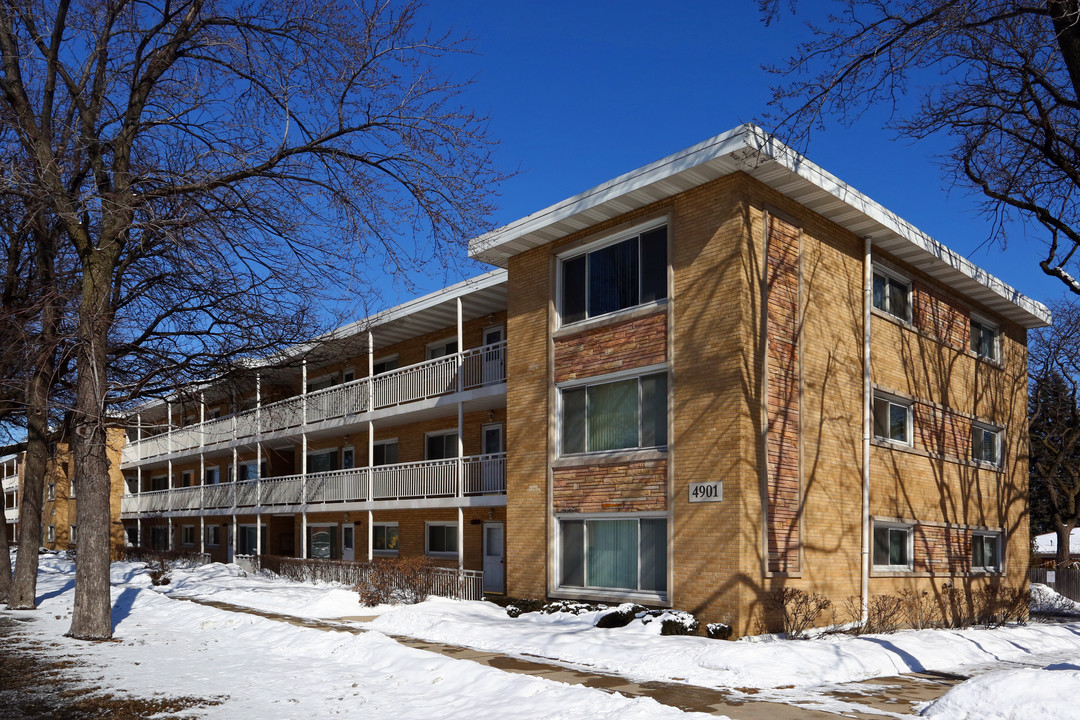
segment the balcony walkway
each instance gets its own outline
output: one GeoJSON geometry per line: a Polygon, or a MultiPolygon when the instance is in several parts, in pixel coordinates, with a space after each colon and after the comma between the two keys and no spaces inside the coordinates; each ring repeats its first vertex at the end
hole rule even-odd
{"type": "Polygon", "coordinates": [[[123,450],[122,461],[123,465],[195,451],[205,452],[282,434],[295,434],[314,424],[346,417],[360,423],[370,418],[365,415],[381,410],[404,407],[412,403],[505,384],[507,343],[502,341],[313,392],[299,395],[229,416],[210,420],[128,443],[123,450]]]}
{"type": "Polygon", "coordinates": [[[121,502],[122,518],[300,512],[321,512],[432,507],[486,506],[506,504],[505,453],[339,470],[152,491],[125,495],[121,502]]]}

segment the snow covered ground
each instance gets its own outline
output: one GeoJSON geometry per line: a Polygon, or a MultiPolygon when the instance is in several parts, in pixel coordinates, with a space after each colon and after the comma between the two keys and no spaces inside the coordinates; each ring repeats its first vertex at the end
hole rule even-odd
{"type": "Polygon", "coordinates": [[[165,694],[228,698],[222,705],[198,713],[206,717],[287,717],[393,713],[399,717],[451,717],[488,711],[500,717],[673,717],[684,713],[644,698],[630,698],[503,671],[402,646],[386,635],[404,635],[625,676],[638,681],[672,681],[717,688],[760,689],[747,699],[812,700],[820,710],[851,711],[854,706],[829,693],[839,684],[927,669],[975,676],[921,711],[934,718],[981,718],[1080,717],[1080,703],[1054,701],[1066,691],[1069,698],[1080,692],[1080,623],[955,631],[911,631],[881,636],[828,636],[809,641],[729,642],[696,637],[660,637],[655,624],[608,630],[593,628],[594,614],[527,614],[513,620],[495,605],[434,599],[411,607],[360,608],[355,594],[341,588],[242,574],[236,566],[212,565],[174,572],[172,584],[153,589],[140,562],[113,565],[115,643],[85,644],[60,637],[69,625],[73,566],[63,556],[43,555],[39,594],[43,599],[28,632],[40,633],[100,668],[85,671],[108,685],[136,695],[165,694]],[[360,634],[321,631],[175,600],[180,597],[217,601],[310,619],[377,615],[360,634]]]}

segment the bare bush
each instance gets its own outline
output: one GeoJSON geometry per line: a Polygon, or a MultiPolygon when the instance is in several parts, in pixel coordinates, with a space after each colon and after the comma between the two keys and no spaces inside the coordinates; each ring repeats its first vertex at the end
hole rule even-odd
{"type": "Polygon", "coordinates": [[[168,564],[173,567],[194,567],[209,563],[209,555],[205,553],[200,553],[194,550],[160,550],[138,546],[124,548],[117,559],[132,562],[146,562],[149,566],[158,563],[168,564]]]}
{"type": "Polygon", "coordinates": [[[959,587],[947,584],[943,586],[941,596],[944,607],[942,613],[942,622],[943,626],[959,629],[969,628],[974,622],[972,610],[973,601],[969,592],[959,587]]]}
{"type": "Polygon", "coordinates": [[[866,622],[862,622],[862,604],[860,596],[849,596],[844,603],[844,615],[851,627],[851,632],[856,635],[867,634],[890,634],[896,632],[904,623],[904,613],[903,602],[900,597],[884,594],[874,596],[868,601],[866,622]]]}
{"type": "Polygon", "coordinates": [[[1030,606],[1030,591],[1012,587],[1005,587],[997,585],[986,585],[975,592],[972,597],[972,604],[975,609],[975,619],[978,624],[993,628],[1002,626],[1010,622],[1026,623],[1030,606]]]}
{"type": "Polygon", "coordinates": [[[902,605],[904,624],[909,627],[916,629],[925,629],[939,627],[943,621],[940,607],[933,595],[926,590],[918,591],[908,588],[900,590],[899,595],[902,605]]]}
{"type": "Polygon", "coordinates": [[[379,559],[363,566],[364,572],[363,576],[355,585],[361,605],[366,606],[395,603],[412,604],[422,602],[431,592],[433,574],[437,566],[424,556],[411,556],[397,559],[379,559]]]}
{"type": "Polygon", "coordinates": [[[809,593],[796,588],[784,587],[767,594],[764,601],[767,609],[780,619],[782,631],[788,639],[804,638],[806,630],[813,626],[820,614],[832,606],[832,602],[826,597],[817,593],[809,593]]]}

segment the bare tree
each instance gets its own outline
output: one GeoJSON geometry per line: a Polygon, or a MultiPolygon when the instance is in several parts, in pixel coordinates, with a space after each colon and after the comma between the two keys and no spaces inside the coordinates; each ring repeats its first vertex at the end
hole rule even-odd
{"type": "Polygon", "coordinates": [[[0,94],[32,173],[23,191],[42,202],[76,257],[78,275],[75,332],[76,383],[72,425],[80,537],[71,636],[90,639],[111,637],[109,590],[109,495],[107,433],[116,403],[148,390],[163,377],[174,383],[209,369],[203,357],[238,359],[302,337],[316,326],[318,302],[364,291],[364,268],[391,274],[440,258],[486,226],[493,173],[483,120],[453,104],[458,87],[434,72],[433,60],[458,47],[451,39],[415,29],[416,3],[379,1],[257,0],[252,2],[93,0],[24,1],[0,7],[0,94]]]}
{"type": "Polygon", "coordinates": [[[1052,307],[1056,325],[1035,331],[1030,338],[1030,390],[1029,394],[1030,474],[1030,501],[1033,529],[1056,531],[1058,542],[1057,563],[1063,565],[1069,562],[1070,534],[1080,523],[1080,406],[1077,393],[1080,382],[1080,306],[1075,303],[1058,303],[1052,307]]]}
{"type": "MultiPolygon", "coordinates": [[[[942,160],[944,171],[957,182],[975,189],[984,196],[983,209],[995,222],[995,237],[1004,242],[1004,221],[1015,217],[1042,227],[1048,249],[1039,261],[1041,269],[1080,295],[1076,253],[1080,245],[1080,167],[1075,160],[1080,154],[1080,5],[1077,0],[1045,0],[1040,2],[935,0],[837,0],[837,12],[813,27],[813,35],[786,64],[768,69],[793,78],[785,85],[774,89],[773,109],[764,121],[778,131],[804,144],[810,132],[830,118],[849,125],[870,107],[884,106],[892,109],[893,127],[901,136],[918,139],[941,133],[952,139],[952,152],[942,160]],[[920,103],[903,101],[912,86],[922,88],[920,103]]],[[[782,0],[759,0],[766,22],[779,18],[782,0]]],[[[794,0],[785,5],[795,10],[794,0]]]]}

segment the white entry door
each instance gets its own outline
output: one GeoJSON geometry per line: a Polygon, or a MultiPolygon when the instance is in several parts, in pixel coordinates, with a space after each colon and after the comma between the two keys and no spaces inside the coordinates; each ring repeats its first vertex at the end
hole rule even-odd
{"type": "Polygon", "coordinates": [[[501,593],[505,592],[505,569],[504,546],[504,524],[500,522],[486,522],[482,525],[484,530],[483,567],[484,592],[490,592],[501,593]]]}
{"type": "MultiPolygon", "coordinates": [[[[503,346],[489,348],[484,351],[482,370],[482,383],[486,385],[496,383],[505,382],[505,350],[503,346]]],[[[501,343],[504,338],[504,330],[502,326],[495,326],[483,329],[482,343],[486,346],[501,343]]]]}
{"type": "Polygon", "coordinates": [[[354,561],[355,554],[354,549],[354,524],[347,523],[342,526],[342,560],[350,562],[354,561]]]}

